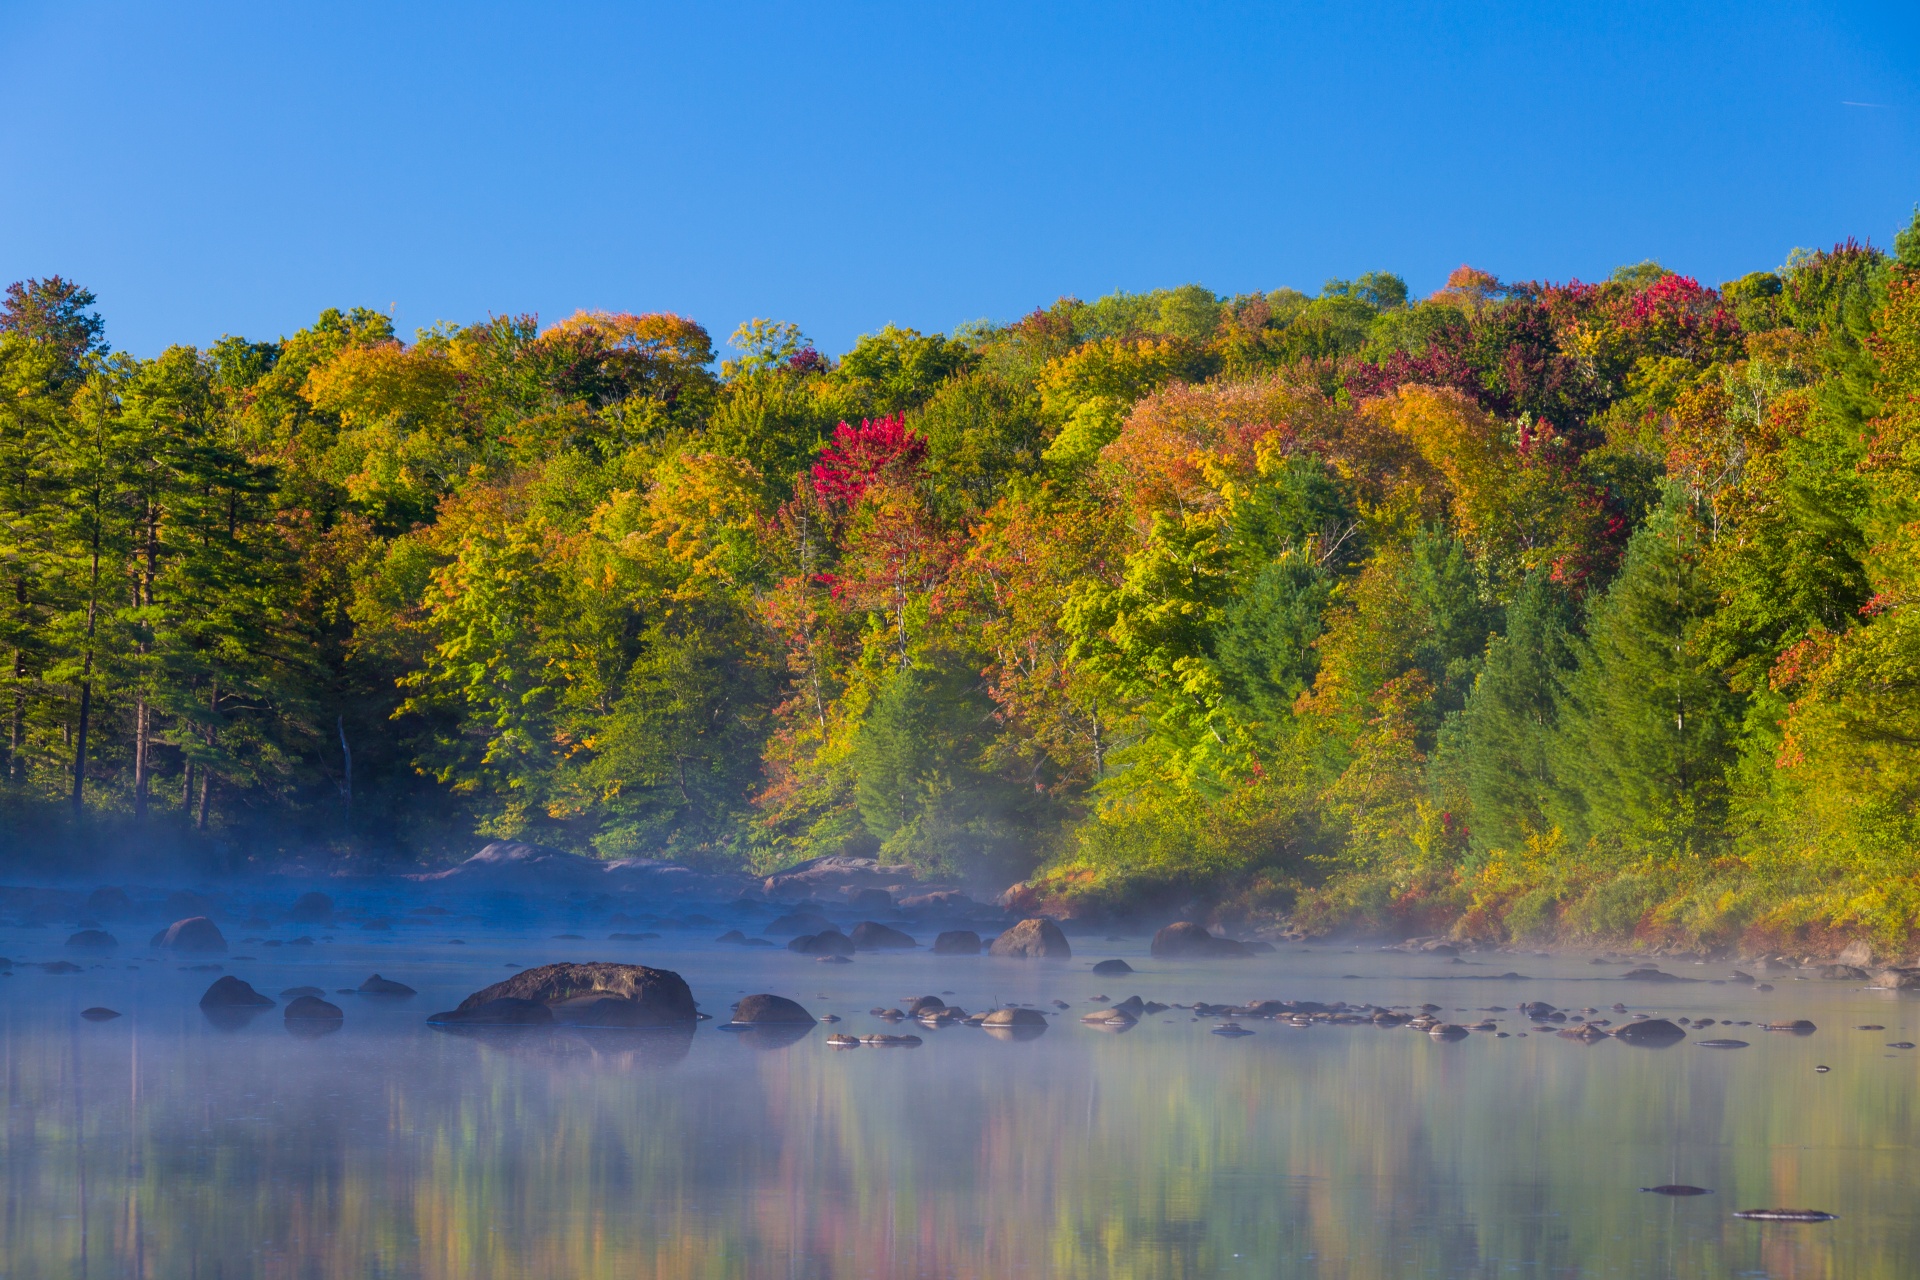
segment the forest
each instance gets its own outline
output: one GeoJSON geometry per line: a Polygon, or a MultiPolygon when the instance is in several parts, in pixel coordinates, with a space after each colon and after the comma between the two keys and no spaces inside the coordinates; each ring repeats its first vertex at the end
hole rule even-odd
{"type": "Polygon", "coordinates": [[[1711,288],[1647,261],[1595,283],[1506,282],[1464,265],[1425,299],[1391,273],[1224,297],[1198,285],[1053,305],[940,335],[886,325],[834,358],[788,322],[752,320],[721,351],[701,323],[672,314],[502,315],[400,335],[379,311],[330,309],[292,336],[115,353],[91,292],[58,276],[12,284],[0,306],[0,648],[6,659],[0,835],[7,856],[49,864],[125,849],[219,865],[433,866],[503,836],[594,854],[766,872],[827,853],[880,856],[1065,915],[1198,903],[1212,918],[1506,938],[1734,939],[1825,931],[1906,940],[1920,915],[1920,213],[1886,251],[1851,240],[1711,288]]]}

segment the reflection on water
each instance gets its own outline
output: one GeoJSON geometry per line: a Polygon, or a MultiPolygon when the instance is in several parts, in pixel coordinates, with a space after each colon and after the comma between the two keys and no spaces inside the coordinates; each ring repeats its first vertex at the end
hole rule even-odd
{"type": "Polygon", "coordinates": [[[823,1027],[783,1045],[753,1033],[433,1030],[424,1016],[495,978],[504,963],[555,959],[530,939],[489,947],[476,938],[457,966],[401,944],[326,949],[298,963],[228,963],[263,991],[309,980],[334,991],[377,967],[422,989],[401,1005],[340,996],[346,1026],[318,1040],[291,1035],[276,1008],[237,1028],[215,1028],[193,1004],[209,975],[116,960],[72,976],[23,971],[0,983],[5,1102],[0,1276],[206,1277],[1211,1276],[1912,1276],[1920,1243],[1909,1183],[1916,1153],[1915,1055],[1884,1047],[1920,1030],[1909,999],[1832,984],[1784,983],[1771,995],[1723,986],[1631,990],[1540,960],[1527,987],[1420,977],[1420,960],[1326,952],[1204,966],[1100,980],[1073,966],[913,955],[825,970],[783,954],[742,955],[694,946],[630,956],[680,969],[710,1011],[756,989],[790,993],[854,1033],[891,1030],[863,1011],[923,991],[952,990],[954,1003],[1068,1000],[1044,1036],[1002,1040],[968,1028],[920,1030],[921,1049],[831,1051],[823,1027]],[[1479,1033],[1452,1044],[1409,1030],[1243,1022],[1257,1035],[1223,1040],[1181,1009],[1147,1017],[1125,1037],[1079,1023],[1095,992],[1173,1001],[1300,997],[1481,1009],[1536,998],[1729,1018],[1812,1017],[1821,1031],[1805,1039],[1741,1028],[1749,1050],[1656,1049],[1479,1033]],[[1735,1208],[1827,1208],[1842,1219],[1812,1226],[1736,1222],[1735,1208]],[[1716,1194],[1677,1200],[1640,1193],[1655,1183],[1697,1183],[1716,1194]],[[99,1003],[128,1015],[102,1024],[76,1016],[99,1003]]]}

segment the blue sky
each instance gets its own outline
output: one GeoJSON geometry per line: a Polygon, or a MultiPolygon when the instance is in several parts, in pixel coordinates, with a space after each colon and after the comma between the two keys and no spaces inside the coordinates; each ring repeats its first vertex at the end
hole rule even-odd
{"type": "Polygon", "coordinates": [[[1055,298],[1200,282],[1229,293],[1392,269],[1426,292],[1462,261],[1514,278],[1590,278],[1646,257],[1714,283],[1853,234],[1886,245],[1920,198],[1920,6],[1794,4],[858,5],[126,4],[8,0],[1,8],[0,279],[62,273],[96,290],[115,346],[148,355],[170,342],[291,333],[327,305],[391,308],[400,329],[530,310],[553,322],[579,308],[681,311],[724,336],[753,315],[795,320],[831,351],[888,322],[939,330],[976,318],[1009,319],[1055,298]]]}

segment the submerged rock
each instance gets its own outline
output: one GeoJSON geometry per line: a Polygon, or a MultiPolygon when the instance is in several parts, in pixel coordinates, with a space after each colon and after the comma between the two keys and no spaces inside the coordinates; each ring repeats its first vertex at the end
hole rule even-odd
{"type": "Polygon", "coordinates": [[[1247,949],[1239,942],[1210,934],[1202,925],[1189,921],[1179,921],[1165,927],[1157,932],[1151,942],[1150,951],[1155,958],[1191,958],[1195,957],[1236,958],[1248,955],[1247,949]]]}
{"type": "Polygon", "coordinates": [[[1132,966],[1122,959],[1109,959],[1098,963],[1093,966],[1091,972],[1098,976],[1123,976],[1134,972],[1132,966]]]}
{"type": "Polygon", "coordinates": [[[1008,1040],[1029,1040],[1044,1034],[1048,1029],[1047,1019],[1036,1010],[1020,1008],[1000,1008],[992,1011],[981,1017],[977,1025],[997,1038],[1008,1040]]]}
{"type": "MultiPolygon", "coordinates": [[[[643,966],[604,962],[551,964],[523,971],[468,996],[452,1013],[469,1013],[500,999],[533,1001],[548,1007],[583,996],[610,995],[634,1002],[639,1008],[634,1026],[691,1026],[698,1018],[693,997],[683,978],[675,972],[643,966]]],[[[436,1014],[430,1021],[443,1022],[475,1021],[436,1014]]]]}
{"type": "Polygon", "coordinates": [[[875,921],[864,921],[854,926],[849,937],[857,950],[913,949],[918,946],[917,941],[908,934],[875,921]]]}
{"type": "Polygon", "coordinates": [[[1042,917],[1036,917],[1021,921],[998,936],[989,949],[989,954],[995,956],[1026,958],[1071,958],[1071,949],[1064,934],[1052,920],[1042,917]]]}
{"type": "Polygon", "coordinates": [[[92,950],[109,950],[118,947],[118,941],[112,934],[100,929],[83,929],[69,936],[65,944],[69,948],[92,950]]]}
{"type": "Polygon", "coordinates": [[[289,912],[289,920],[298,923],[316,924],[330,921],[333,914],[334,902],[328,895],[315,891],[309,891],[296,900],[289,912]]]}
{"type": "Polygon", "coordinates": [[[396,996],[411,996],[417,994],[415,989],[403,983],[387,979],[376,973],[362,983],[358,989],[359,993],[369,995],[396,996]]]}
{"type": "Polygon", "coordinates": [[[1680,1197],[1698,1196],[1712,1194],[1710,1189],[1684,1184],[1663,1184],[1657,1186],[1640,1188],[1641,1191],[1667,1196],[1680,1197]]]}
{"type": "Polygon", "coordinates": [[[1648,1019],[1628,1023],[1614,1032],[1614,1038],[1628,1044],[1646,1047],[1662,1047],[1674,1044],[1686,1038],[1686,1031],[1671,1021],[1664,1019],[1648,1019]]]}
{"type": "Polygon", "coordinates": [[[932,948],[933,955],[978,955],[981,949],[981,940],[978,934],[970,930],[953,930],[941,932],[936,938],[932,948]]]}
{"type": "Polygon", "coordinates": [[[81,1011],[80,1017],[90,1021],[105,1021],[115,1019],[122,1016],[119,1012],[105,1007],[95,1006],[81,1011]]]}
{"type": "Polygon", "coordinates": [[[213,921],[205,916],[195,916],[178,920],[154,938],[154,945],[159,948],[181,952],[214,953],[226,952],[228,948],[223,935],[213,921]]]}
{"type": "Polygon", "coordinates": [[[202,1008],[264,1008],[273,1007],[276,1001],[258,992],[242,979],[228,975],[215,980],[203,995],[199,1003],[202,1008]]]}
{"type": "Polygon", "coordinates": [[[291,1000],[284,1012],[284,1020],[291,1022],[302,1021],[331,1022],[338,1023],[344,1021],[344,1012],[340,1007],[316,996],[303,995],[291,1000]]]}
{"type": "Polygon", "coordinates": [[[1644,967],[1634,969],[1621,975],[1621,980],[1666,983],[1679,983],[1694,982],[1699,980],[1666,973],[1656,968],[1644,967]]]}
{"type": "Polygon", "coordinates": [[[852,940],[835,929],[829,928],[819,933],[804,935],[795,938],[788,943],[788,949],[801,954],[821,956],[850,956],[856,949],[852,940]]]}
{"type": "Polygon", "coordinates": [[[433,1014],[428,1019],[429,1024],[463,1026],[552,1026],[556,1019],[547,1005],[537,1000],[515,997],[497,997],[470,1006],[464,1003],[459,1009],[433,1014]]]}
{"type": "Polygon", "coordinates": [[[1751,1220],[1808,1223],[1837,1220],[1839,1215],[1824,1211],[1805,1209],[1774,1208],[1737,1211],[1732,1215],[1737,1218],[1751,1220]]]}
{"type": "Polygon", "coordinates": [[[809,1011],[795,1001],[778,995],[762,993],[745,996],[735,1007],[732,1022],[739,1025],[781,1023],[801,1023],[812,1024],[815,1020],[809,1011]]]}

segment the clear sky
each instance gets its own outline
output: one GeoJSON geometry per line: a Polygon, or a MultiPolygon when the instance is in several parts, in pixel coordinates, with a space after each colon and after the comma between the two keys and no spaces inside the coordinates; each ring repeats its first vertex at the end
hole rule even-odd
{"type": "Polygon", "coordinates": [[[1920,5],[1830,4],[872,4],[114,3],[8,0],[0,5],[0,279],[62,273],[96,290],[115,346],[148,355],[170,342],[291,333],[327,305],[391,308],[400,329],[530,310],[553,322],[579,308],[680,311],[723,337],[749,316],[795,320],[831,352],[887,322],[939,330],[976,318],[1010,319],[1056,298],[1199,282],[1228,293],[1391,269],[1427,292],[1463,261],[1511,278],[1591,278],[1646,257],[1714,283],[1851,235],[1886,245],[1920,198],[1920,5]]]}

